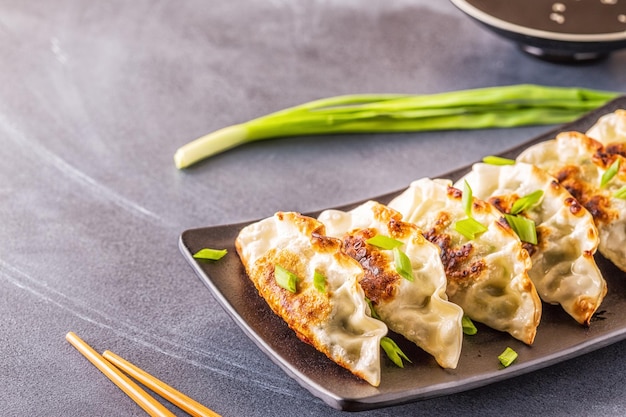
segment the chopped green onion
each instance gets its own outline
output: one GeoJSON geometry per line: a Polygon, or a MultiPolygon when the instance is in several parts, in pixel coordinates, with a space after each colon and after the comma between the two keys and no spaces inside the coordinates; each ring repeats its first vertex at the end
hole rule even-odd
{"type": "Polygon", "coordinates": [[[534,221],[522,216],[512,215],[508,214],[504,214],[506,220],[509,225],[513,230],[517,234],[521,241],[537,245],[537,238],[536,227],[534,221]]]}
{"type": "Polygon", "coordinates": [[[411,262],[408,256],[397,247],[393,248],[394,260],[396,270],[401,276],[409,281],[414,281],[413,272],[411,262]]]}
{"type": "Polygon", "coordinates": [[[483,162],[487,164],[494,165],[502,166],[503,165],[513,165],[517,162],[516,161],[512,159],[495,156],[491,155],[483,158],[483,162]]]}
{"type": "Polygon", "coordinates": [[[517,359],[518,355],[512,348],[508,347],[498,356],[498,358],[500,362],[504,367],[508,367],[509,366],[517,359]]]}
{"type": "Polygon", "coordinates": [[[462,318],[462,329],[464,334],[471,335],[475,335],[477,332],[477,328],[469,317],[464,315],[462,318]]]}
{"type": "Polygon", "coordinates": [[[366,240],[366,244],[367,243],[381,249],[387,250],[391,250],[404,244],[402,242],[387,236],[383,235],[375,235],[375,236],[366,240]]]}
{"type": "Polygon", "coordinates": [[[623,186],[617,191],[613,194],[613,197],[621,199],[626,199],[626,186],[623,186]]]}
{"type": "Polygon", "coordinates": [[[370,310],[370,314],[372,318],[380,320],[380,318],[374,308],[373,304],[371,300],[367,298],[365,298],[366,303],[367,303],[370,310]]]}
{"type": "Polygon", "coordinates": [[[298,276],[284,268],[279,265],[275,265],[274,273],[277,284],[281,287],[295,294],[297,290],[297,284],[298,276]]]}
{"type": "Polygon", "coordinates": [[[454,229],[465,237],[469,240],[473,240],[479,235],[484,232],[488,230],[485,226],[473,218],[469,217],[458,221],[454,224],[454,229]]]}
{"type": "Polygon", "coordinates": [[[516,200],[511,209],[510,214],[516,215],[536,205],[540,201],[544,194],[543,190],[537,190],[529,194],[516,200]]]}
{"type": "Polygon", "coordinates": [[[467,180],[464,180],[464,186],[462,196],[462,202],[464,210],[467,216],[471,218],[472,216],[472,211],[471,211],[473,203],[473,193],[471,188],[467,180]]]}
{"type": "Polygon", "coordinates": [[[536,125],[558,124],[571,121],[617,97],[620,93],[568,87],[552,87],[526,84],[455,91],[426,95],[380,94],[339,96],[317,100],[289,108],[242,123],[223,128],[193,141],[179,148],[174,155],[175,166],[181,170],[205,158],[246,143],[271,138],[310,135],[356,133],[427,131],[459,129],[474,129],[536,125]]]}
{"type": "Polygon", "coordinates": [[[403,359],[411,363],[411,361],[391,338],[386,336],[381,339],[380,344],[386,354],[392,361],[396,365],[401,368],[405,368],[404,367],[403,359]]]}
{"type": "Polygon", "coordinates": [[[326,291],[326,278],[323,274],[316,270],[313,277],[314,287],[320,292],[325,293],[326,291]]]}
{"type": "Polygon", "coordinates": [[[618,173],[620,167],[621,159],[622,158],[617,158],[611,165],[603,174],[601,178],[601,182],[600,186],[601,188],[605,186],[610,182],[613,177],[618,173]]]}
{"type": "Polygon", "coordinates": [[[207,248],[203,248],[198,251],[192,255],[193,258],[198,259],[214,260],[215,261],[220,259],[227,254],[227,249],[220,249],[222,250],[207,248]]]}
{"type": "Polygon", "coordinates": [[[462,196],[462,204],[465,212],[468,217],[458,221],[454,225],[454,229],[469,240],[473,240],[478,235],[488,230],[489,229],[473,218],[472,214],[473,194],[471,187],[466,179],[464,181],[462,196]]]}

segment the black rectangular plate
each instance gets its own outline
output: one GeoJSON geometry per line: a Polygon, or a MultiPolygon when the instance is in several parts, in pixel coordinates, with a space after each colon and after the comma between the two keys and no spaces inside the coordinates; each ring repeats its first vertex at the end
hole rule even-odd
{"type": "MultiPolygon", "coordinates": [[[[400,346],[414,362],[403,369],[398,368],[386,359],[382,359],[382,379],[379,387],[373,387],[335,364],[312,347],[300,341],[280,318],[274,315],[248,278],[236,252],[234,241],[242,227],[249,223],[236,224],[187,230],[180,235],[179,246],[182,253],[215,298],[253,342],[289,375],[305,388],[334,408],[353,411],[372,409],[460,392],[524,374],[595,350],[626,338],[626,274],[601,257],[596,257],[608,285],[608,294],[588,329],[579,325],[558,307],[544,304],[542,319],[533,346],[527,346],[504,333],[500,333],[480,325],[478,334],[464,337],[462,353],[456,370],[446,370],[439,367],[433,359],[414,345],[398,336],[394,336],[400,346]],[[218,262],[196,260],[191,255],[203,247],[226,248],[229,253],[218,262]],[[520,355],[511,367],[503,368],[496,358],[508,345],[520,355]]],[[[506,157],[513,158],[530,145],[554,138],[559,131],[575,130],[584,132],[602,115],[626,106],[626,97],[621,97],[571,123],[546,133],[502,154],[506,157]]],[[[465,167],[438,177],[457,180],[471,168],[465,167]]],[[[403,190],[372,198],[385,204],[403,190]]],[[[339,208],[347,210],[361,203],[339,208]]]]}

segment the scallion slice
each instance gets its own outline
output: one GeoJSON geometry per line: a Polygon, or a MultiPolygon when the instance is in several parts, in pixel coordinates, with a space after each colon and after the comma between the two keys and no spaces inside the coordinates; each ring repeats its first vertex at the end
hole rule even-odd
{"type": "Polygon", "coordinates": [[[534,221],[522,216],[516,215],[504,214],[505,218],[512,229],[517,234],[521,241],[537,245],[537,238],[536,227],[534,221]]]}
{"type": "Polygon", "coordinates": [[[473,198],[473,192],[470,185],[467,180],[464,180],[462,198],[462,203],[464,211],[468,217],[458,221],[454,225],[454,229],[469,240],[473,240],[478,235],[488,230],[489,229],[473,218],[472,214],[473,198]]]}
{"type": "Polygon", "coordinates": [[[482,224],[473,218],[469,217],[458,221],[454,224],[454,229],[465,237],[469,240],[473,240],[479,235],[484,232],[488,230],[487,227],[482,224]]]}
{"type": "Polygon", "coordinates": [[[483,158],[483,162],[487,164],[494,165],[502,166],[503,165],[513,165],[517,162],[516,161],[512,159],[495,156],[491,155],[483,158]]]}
{"type": "Polygon", "coordinates": [[[387,236],[383,235],[375,235],[375,236],[366,240],[366,244],[367,243],[381,249],[387,250],[391,250],[404,244],[402,242],[387,236]]]}
{"type": "Polygon", "coordinates": [[[609,167],[603,174],[601,178],[601,182],[600,187],[605,187],[618,172],[620,167],[621,159],[622,158],[617,158],[609,167]]]}
{"type": "Polygon", "coordinates": [[[372,318],[380,320],[380,318],[374,308],[373,304],[371,300],[367,298],[365,298],[366,303],[367,303],[370,310],[370,314],[372,318]]]}
{"type": "Polygon", "coordinates": [[[297,290],[297,282],[298,278],[295,274],[279,265],[275,265],[274,273],[277,284],[281,287],[295,294],[297,290]]]}
{"type": "Polygon", "coordinates": [[[326,278],[323,274],[316,270],[313,277],[314,286],[319,292],[326,293],[326,278]]]}
{"type": "Polygon", "coordinates": [[[462,329],[464,334],[471,335],[475,335],[477,332],[477,328],[469,317],[464,315],[462,318],[462,329]]]}
{"type": "Polygon", "coordinates": [[[398,274],[409,281],[414,281],[414,277],[411,262],[408,256],[396,246],[393,250],[395,267],[398,274]]]}
{"type": "Polygon", "coordinates": [[[623,186],[617,191],[613,194],[613,197],[621,199],[626,199],[626,186],[623,186]]]}
{"type": "Polygon", "coordinates": [[[465,212],[468,217],[472,217],[472,211],[471,211],[473,203],[473,192],[467,180],[464,180],[464,184],[462,197],[462,201],[463,207],[465,212]]]}
{"type": "Polygon", "coordinates": [[[543,190],[537,190],[533,192],[522,197],[515,201],[510,211],[510,214],[516,215],[534,206],[539,203],[544,194],[543,190]]]}
{"type": "Polygon", "coordinates": [[[193,258],[198,259],[213,260],[215,261],[220,259],[226,255],[228,250],[224,249],[221,249],[203,248],[193,254],[193,258]]]}
{"type": "Polygon", "coordinates": [[[512,348],[508,347],[498,356],[498,358],[500,362],[504,367],[508,367],[509,366],[517,359],[518,355],[512,348]]]}
{"type": "Polygon", "coordinates": [[[404,368],[403,359],[411,363],[411,361],[391,338],[386,336],[381,339],[380,344],[386,354],[392,362],[400,368],[404,368]]]}

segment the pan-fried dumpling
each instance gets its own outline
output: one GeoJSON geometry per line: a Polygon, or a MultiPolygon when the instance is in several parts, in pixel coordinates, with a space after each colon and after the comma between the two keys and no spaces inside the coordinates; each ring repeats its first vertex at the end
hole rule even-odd
{"type": "Polygon", "coordinates": [[[553,140],[545,141],[530,147],[519,155],[518,161],[534,164],[545,170],[559,181],[592,215],[598,230],[600,240],[598,251],[622,270],[626,272],[626,199],[618,194],[619,190],[626,191],[626,159],[616,153],[609,153],[601,143],[581,133],[575,132],[562,132],[553,140]],[[621,167],[605,186],[601,186],[602,178],[605,172],[619,159],[621,167]]]}
{"type": "Polygon", "coordinates": [[[334,361],[375,386],[379,386],[381,373],[380,356],[380,340],[388,331],[384,323],[369,316],[370,311],[358,282],[364,276],[360,264],[342,251],[342,241],[325,236],[324,225],[312,218],[291,212],[278,212],[273,216],[247,226],[241,230],[236,240],[236,248],[249,276],[259,292],[274,312],[284,320],[300,339],[310,344],[334,361]],[[289,285],[278,283],[285,276],[292,279],[294,293],[288,289],[289,285]]]}
{"type": "Polygon", "coordinates": [[[326,226],[327,234],[343,241],[345,251],[362,265],[365,273],[360,283],[376,314],[392,330],[402,335],[433,356],[440,366],[447,368],[456,368],[460,355],[463,335],[461,323],[463,311],[459,306],[447,301],[445,273],[439,255],[438,247],[426,240],[417,226],[401,221],[401,214],[375,201],[369,201],[348,212],[329,210],[322,212],[318,218],[326,226]],[[391,248],[378,246],[367,241],[378,236],[388,237],[402,243],[398,248],[410,259],[410,278],[403,277],[397,270],[399,261],[391,248]]]}
{"type": "Polygon", "coordinates": [[[527,273],[531,266],[531,261],[527,251],[522,248],[521,242],[499,213],[492,205],[474,198],[471,210],[472,217],[487,229],[472,240],[455,230],[455,223],[467,217],[462,200],[462,191],[453,187],[450,180],[423,178],[412,183],[409,188],[390,202],[389,206],[402,214],[405,221],[414,223],[423,230],[427,239],[440,246],[442,259],[447,277],[447,292],[449,300],[459,305],[470,318],[500,331],[508,332],[514,337],[528,344],[533,342],[541,315],[541,303],[534,286],[527,273]]]}
{"type": "Polygon", "coordinates": [[[614,112],[607,114],[599,118],[597,122],[588,130],[586,134],[606,146],[613,144],[622,143],[626,142],[626,109],[619,109],[614,112]]]}
{"type": "Polygon", "coordinates": [[[524,197],[540,190],[543,194],[539,202],[519,214],[535,222],[537,235],[537,244],[525,243],[524,247],[528,250],[532,260],[532,267],[529,274],[542,300],[552,304],[560,304],[567,313],[580,323],[588,325],[592,316],[599,306],[606,293],[606,283],[599,270],[593,257],[599,242],[598,233],[590,213],[585,209],[552,177],[543,170],[531,164],[518,162],[514,165],[499,166],[480,163],[474,165],[471,172],[462,179],[467,181],[476,197],[494,204],[501,212],[510,213],[515,202],[524,197]]]}

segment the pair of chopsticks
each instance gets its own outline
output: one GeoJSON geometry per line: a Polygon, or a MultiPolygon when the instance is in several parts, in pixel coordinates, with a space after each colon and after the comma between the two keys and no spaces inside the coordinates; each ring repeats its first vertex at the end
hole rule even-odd
{"type": "Polygon", "coordinates": [[[151,416],[166,417],[175,417],[175,415],[156,400],[129,378],[126,374],[132,377],[151,390],[193,416],[198,417],[220,417],[218,414],[180,392],[110,351],[106,351],[101,355],[74,333],[68,332],[65,339],[71,344],[114,383],[151,416]]]}

